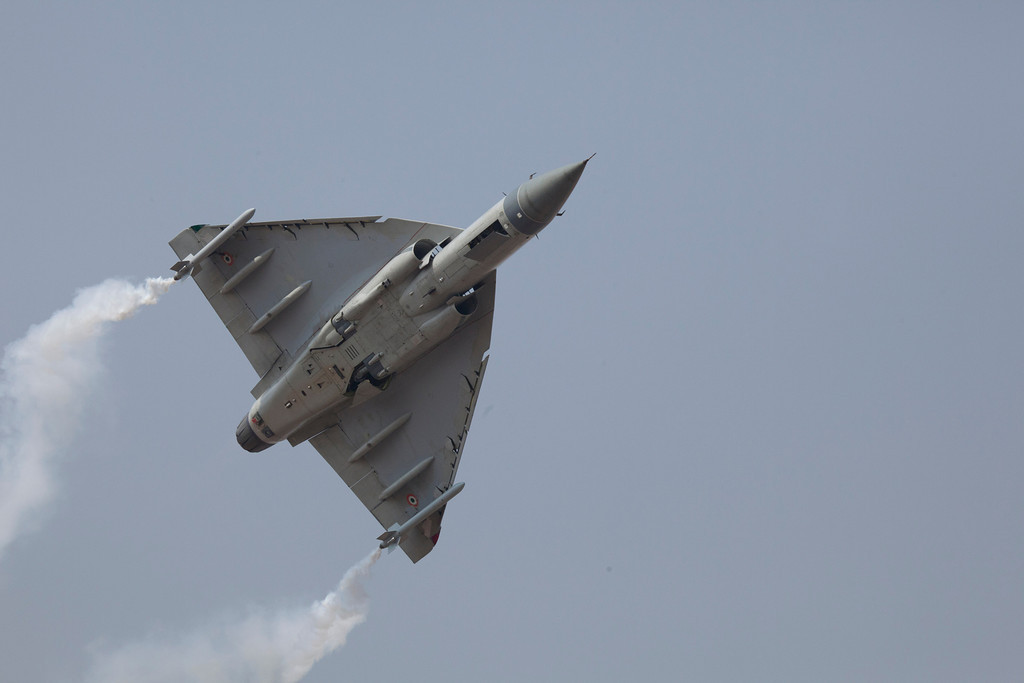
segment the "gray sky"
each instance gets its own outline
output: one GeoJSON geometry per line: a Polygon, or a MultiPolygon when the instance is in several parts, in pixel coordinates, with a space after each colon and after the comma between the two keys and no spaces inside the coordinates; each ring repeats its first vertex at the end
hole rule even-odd
{"type": "MultiPolygon", "coordinates": [[[[706,681],[1015,680],[1024,676],[1024,557],[1021,494],[1024,477],[1024,320],[1021,308],[1024,198],[1023,8],[1015,3],[590,3],[294,3],[286,7],[260,3],[14,3],[0,9],[2,209],[6,252],[0,342],[9,343],[71,301],[75,290],[117,275],[136,281],[165,273],[175,258],[166,242],[188,224],[228,221],[252,205],[259,220],[377,214],[465,226],[529,175],[597,154],[559,220],[501,269],[489,369],[459,474],[467,488],[448,510],[439,548],[415,567],[400,553],[380,560],[369,583],[370,617],[304,680],[685,680],[706,681]]],[[[106,369],[83,397],[86,420],[55,470],[58,496],[0,561],[0,673],[6,681],[82,680],[101,654],[144,638],[165,642],[253,610],[301,607],[321,598],[373,547],[380,527],[309,445],[245,454],[232,435],[257,378],[193,283],[186,283],[110,331],[101,348],[106,369]]]]}

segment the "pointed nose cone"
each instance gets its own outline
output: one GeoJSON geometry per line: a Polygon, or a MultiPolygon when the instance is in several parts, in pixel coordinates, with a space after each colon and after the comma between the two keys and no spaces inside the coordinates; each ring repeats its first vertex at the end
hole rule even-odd
{"type": "Polygon", "coordinates": [[[575,187],[589,159],[536,176],[520,185],[516,192],[507,196],[504,202],[504,210],[511,223],[518,231],[532,235],[537,233],[551,221],[561,209],[575,187]]]}

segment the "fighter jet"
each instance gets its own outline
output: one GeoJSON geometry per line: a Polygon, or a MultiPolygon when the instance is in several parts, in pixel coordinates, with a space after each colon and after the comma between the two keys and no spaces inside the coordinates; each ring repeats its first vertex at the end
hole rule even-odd
{"type": "Polygon", "coordinates": [[[191,275],[261,379],[251,391],[255,401],[236,428],[237,442],[254,454],[284,440],[295,446],[308,440],[384,527],[380,548],[399,547],[416,563],[436,545],[446,504],[465,487],[455,480],[487,364],[495,297],[496,268],[558,216],[590,159],[529,178],[464,229],[425,222],[375,216],[251,223],[252,208],[227,225],[196,225],[182,231],[169,243],[180,260],[172,267],[178,280],[191,275]]]}

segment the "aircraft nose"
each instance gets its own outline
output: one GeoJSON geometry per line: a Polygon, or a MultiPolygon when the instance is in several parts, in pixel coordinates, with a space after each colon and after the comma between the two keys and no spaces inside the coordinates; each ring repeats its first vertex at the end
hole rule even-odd
{"type": "Polygon", "coordinates": [[[273,444],[265,442],[256,435],[249,422],[248,414],[241,421],[236,429],[236,437],[239,445],[247,451],[255,453],[265,450],[273,444]]]}
{"type": "Polygon", "coordinates": [[[536,176],[519,186],[516,192],[506,196],[503,207],[506,215],[515,228],[521,232],[532,235],[538,232],[556,216],[574,189],[589,160],[587,159],[536,176]]]}

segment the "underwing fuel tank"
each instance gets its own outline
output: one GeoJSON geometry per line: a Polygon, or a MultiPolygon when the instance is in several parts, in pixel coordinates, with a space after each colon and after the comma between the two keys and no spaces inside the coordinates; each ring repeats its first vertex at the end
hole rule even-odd
{"type": "Polygon", "coordinates": [[[372,308],[383,293],[394,284],[402,282],[410,277],[421,265],[422,260],[437,244],[430,240],[420,240],[411,248],[395,256],[361,289],[353,295],[336,317],[335,326],[339,325],[338,320],[357,322],[372,308]]]}

